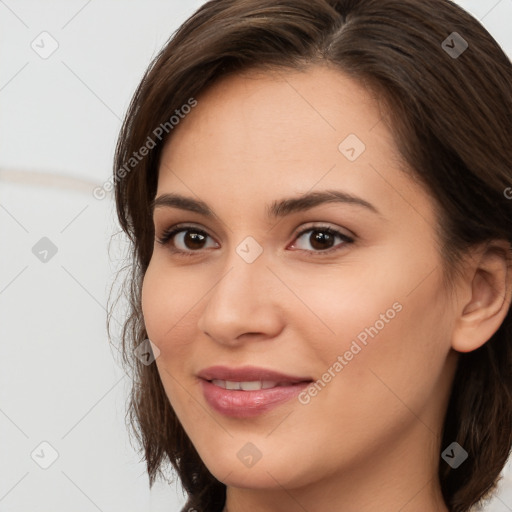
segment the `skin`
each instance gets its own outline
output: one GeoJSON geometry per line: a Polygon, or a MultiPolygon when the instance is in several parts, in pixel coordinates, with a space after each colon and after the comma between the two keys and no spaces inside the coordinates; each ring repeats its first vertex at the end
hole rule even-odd
{"type": "Polygon", "coordinates": [[[173,241],[164,246],[157,241],[143,284],[142,305],[148,336],[161,352],[156,362],[168,399],[211,474],[227,485],[226,511],[280,512],[336,510],[341,511],[446,511],[437,476],[441,450],[440,436],[459,351],[475,350],[493,334],[503,320],[510,297],[504,301],[507,271],[502,259],[482,249],[472,254],[450,293],[443,280],[443,266],[437,242],[435,204],[424,188],[405,173],[389,129],[382,119],[378,101],[369,91],[336,69],[317,65],[304,72],[246,73],[223,78],[197,98],[199,103],[176,128],[162,155],[156,197],[172,192],[206,202],[215,215],[214,219],[174,207],[157,207],[154,213],[156,238],[178,223],[192,224],[209,234],[204,246],[184,245],[183,233],[173,238],[177,249],[194,253],[190,256],[172,253],[173,241]],[[372,326],[397,302],[402,308],[308,403],[293,399],[253,419],[228,418],[210,408],[203,396],[197,372],[212,365],[258,366],[319,380],[365,328],[372,326]],[[326,203],[276,219],[267,217],[266,209],[273,201],[323,190],[341,190],[370,202],[379,213],[356,204],[326,203]],[[313,225],[332,228],[355,239],[351,244],[335,238],[331,245],[337,249],[323,255],[309,233],[296,235],[313,225]],[[354,162],[348,160],[337,147],[350,134],[356,134],[367,148],[354,162]],[[235,250],[248,235],[254,238],[264,251],[253,263],[247,263],[235,250]],[[236,453],[250,441],[261,453],[261,459],[250,468],[241,463],[236,453]]]}

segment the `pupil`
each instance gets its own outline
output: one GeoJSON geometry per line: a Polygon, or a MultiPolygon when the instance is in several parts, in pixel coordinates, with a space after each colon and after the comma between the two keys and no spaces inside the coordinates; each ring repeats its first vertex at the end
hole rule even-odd
{"type": "Polygon", "coordinates": [[[201,248],[204,243],[204,241],[205,237],[201,234],[200,233],[188,232],[185,237],[185,245],[190,249],[194,249],[201,248]]]}
{"type": "Polygon", "coordinates": [[[316,249],[326,249],[330,248],[332,243],[333,239],[332,235],[324,231],[317,230],[312,232],[310,238],[310,242],[312,247],[316,249]]]}

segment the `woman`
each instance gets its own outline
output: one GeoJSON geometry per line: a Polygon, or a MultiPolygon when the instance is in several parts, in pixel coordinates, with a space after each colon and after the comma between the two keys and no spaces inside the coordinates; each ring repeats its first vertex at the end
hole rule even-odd
{"type": "Polygon", "coordinates": [[[174,35],[149,68],[133,98],[117,146],[114,179],[118,217],[133,249],[133,273],[129,280],[131,310],[123,330],[123,349],[134,378],[130,409],[132,425],[144,451],[151,485],[168,460],[174,466],[189,497],[184,510],[213,511],[464,511],[492,493],[512,445],[512,360],[511,273],[512,202],[507,193],[512,183],[512,65],[496,42],[477,21],[448,0],[214,0],[203,5],[174,35]]]}

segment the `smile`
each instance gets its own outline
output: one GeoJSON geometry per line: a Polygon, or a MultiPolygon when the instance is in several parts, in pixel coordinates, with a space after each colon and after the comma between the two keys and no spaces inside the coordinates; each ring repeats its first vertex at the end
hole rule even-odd
{"type": "Polygon", "coordinates": [[[272,369],[252,366],[235,367],[221,366],[213,366],[202,370],[197,375],[200,381],[204,399],[211,409],[225,416],[236,418],[248,418],[257,416],[283,404],[299,394],[299,393],[313,381],[309,376],[288,375],[272,369]]]}
{"type": "Polygon", "coordinates": [[[241,382],[216,379],[209,382],[221,388],[229,390],[233,390],[252,391],[264,389],[269,389],[281,386],[291,385],[289,382],[261,381],[245,381],[241,382]]]}

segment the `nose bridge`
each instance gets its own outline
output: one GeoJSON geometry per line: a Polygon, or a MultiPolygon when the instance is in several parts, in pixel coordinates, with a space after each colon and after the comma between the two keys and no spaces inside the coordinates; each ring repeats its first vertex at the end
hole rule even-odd
{"type": "Polygon", "coordinates": [[[239,317],[246,312],[254,310],[257,304],[262,304],[260,294],[267,287],[267,283],[270,273],[266,267],[264,259],[261,255],[252,262],[246,261],[235,249],[226,260],[225,269],[223,276],[214,287],[208,301],[211,308],[227,308],[239,317]]]}
{"type": "Polygon", "coordinates": [[[257,299],[256,294],[271,284],[268,280],[271,275],[266,266],[267,258],[264,253],[262,245],[255,240],[252,236],[247,236],[235,246],[231,247],[228,254],[225,259],[223,277],[214,289],[212,295],[224,295],[225,292],[232,294],[233,298],[237,297],[241,299],[246,298],[246,294],[251,290],[253,291],[253,300],[257,299]],[[261,285],[256,287],[257,282],[261,285]]]}
{"type": "Polygon", "coordinates": [[[273,276],[266,266],[266,260],[261,249],[256,255],[257,246],[250,240],[245,240],[232,250],[226,259],[222,276],[216,283],[206,299],[206,303],[199,320],[199,328],[217,341],[224,342],[232,341],[245,333],[260,333],[268,335],[275,335],[279,328],[279,322],[277,307],[273,306],[271,289],[273,276]]]}

